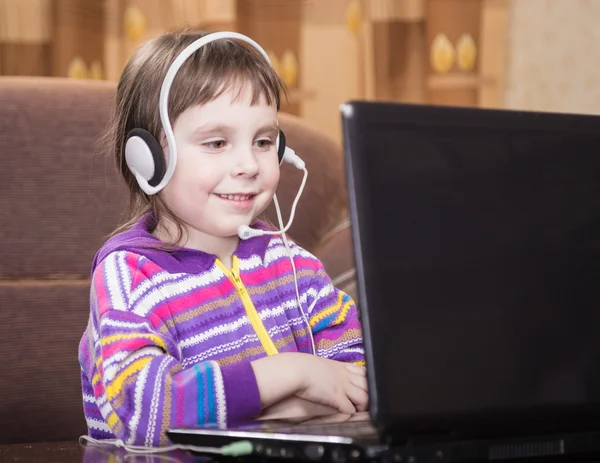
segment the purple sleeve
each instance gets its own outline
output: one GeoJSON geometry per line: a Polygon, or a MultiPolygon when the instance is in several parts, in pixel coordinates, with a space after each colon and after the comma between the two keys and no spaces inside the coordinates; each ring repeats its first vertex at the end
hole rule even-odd
{"type": "Polygon", "coordinates": [[[254,418],[258,417],[261,411],[261,405],[259,391],[253,368],[249,362],[242,362],[236,364],[221,366],[221,370],[227,406],[227,422],[232,423],[254,418]]]}

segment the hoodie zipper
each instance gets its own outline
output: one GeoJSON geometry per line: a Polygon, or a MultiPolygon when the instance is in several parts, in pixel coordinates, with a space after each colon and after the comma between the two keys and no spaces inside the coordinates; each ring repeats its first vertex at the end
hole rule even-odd
{"type": "Polygon", "coordinates": [[[268,355],[276,355],[278,351],[262,322],[246,288],[242,282],[239,270],[239,261],[235,254],[232,258],[232,270],[230,271],[226,268],[222,262],[217,259],[216,263],[230,280],[236,289],[240,297],[248,318],[256,333],[263,347],[268,355]]]}

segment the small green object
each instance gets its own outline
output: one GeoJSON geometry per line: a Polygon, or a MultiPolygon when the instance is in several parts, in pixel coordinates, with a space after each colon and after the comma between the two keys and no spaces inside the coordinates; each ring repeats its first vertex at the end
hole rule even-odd
{"type": "Polygon", "coordinates": [[[245,441],[240,441],[221,447],[222,454],[226,456],[235,456],[233,457],[249,455],[253,453],[253,447],[251,441],[243,440],[245,441]]]}

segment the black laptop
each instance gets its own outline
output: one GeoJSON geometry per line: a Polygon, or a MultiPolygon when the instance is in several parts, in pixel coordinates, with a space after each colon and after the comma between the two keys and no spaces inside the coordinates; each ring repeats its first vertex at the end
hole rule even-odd
{"type": "Polygon", "coordinates": [[[367,459],[406,463],[538,459],[567,459],[600,457],[600,116],[354,101],[342,106],[342,115],[347,182],[356,265],[358,300],[364,331],[370,399],[369,415],[323,417],[296,422],[257,422],[234,425],[227,429],[170,429],[167,434],[175,442],[204,446],[221,445],[243,439],[251,440],[256,456],[331,461],[342,463],[367,459]]]}

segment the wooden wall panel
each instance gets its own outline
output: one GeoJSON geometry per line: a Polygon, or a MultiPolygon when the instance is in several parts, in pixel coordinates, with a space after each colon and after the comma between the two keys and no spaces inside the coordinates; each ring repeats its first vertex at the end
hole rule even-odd
{"type": "Polygon", "coordinates": [[[303,79],[299,69],[305,65],[304,61],[300,58],[301,52],[300,34],[301,28],[301,15],[303,0],[287,0],[283,3],[279,0],[244,0],[237,2],[237,31],[248,36],[261,45],[271,57],[273,64],[287,84],[289,92],[289,100],[282,103],[282,110],[292,114],[299,115],[301,110],[299,95],[303,86],[303,79]],[[286,63],[286,57],[290,59],[290,63],[286,63]],[[289,66],[293,69],[285,69],[289,66]]]}
{"type": "Polygon", "coordinates": [[[369,9],[368,14],[372,21],[377,22],[388,22],[392,21],[413,22],[421,21],[425,17],[426,0],[365,0],[365,7],[369,9]]]}
{"type": "Polygon", "coordinates": [[[105,50],[106,74],[108,79],[117,80],[127,60],[142,42],[158,36],[169,30],[184,28],[203,30],[236,30],[236,0],[102,0],[106,3],[105,14],[105,37],[104,42],[105,50]]]}
{"type": "Polygon", "coordinates": [[[240,31],[258,41],[273,57],[275,67],[289,85],[290,99],[282,110],[302,117],[337,140],[341,140],[339,104],[356,98],[469,106],[503,106],[505,46],[510,0],[0,0],[0,74],[67,76],[118,80],[125,62],[141,43],[170,29],[185,27],[200,29],[240,31]],[[476,45],[475,66],[471,69],[461,69],[455,62],[447,72],[436,71],[430,64],[430,46],[438,33],[444,33],[452,47],[456,47],[460,37],[468,33],[476,45]]]}
{"type": "Polygon", "coordinates": [[[105,79],[113,81],[117,81],[121,74],[126,58],[123,45],[124,37],[124,5],[122,0],[105,0],[104,37],[104,61],[105,79]]]}
{"type": "Polygon", "coordinates": [[[104,0],[54,0],[52,10],[53,38],[52,42],[53,50],[53,75],[62,77],[69,76],[70,72],[75,72],[79,77],[98,78],[104,78],[103,62],[104,58],[104,0]],[[80,68],[73,70],[75,64],[80,68]]]}
{"type": "Polygon", "coordinates": [[[337,142],[341,142],[341,130],[339,110],[340,105],[351,99],[364,97],[365,93],[364,64],[365,60],[364,47],[361,36],[353,33],[346,21],[346,13],[353,0],[334,0],[322,1],[316,0],[303,3],[301,27],[300,64],[301,81],[304,88],[314,90],[316,97],[303,100],[301,116],[314,126],[324,131],[337,142]]]}
{"type": "Polygon", "coordinates": [[[508,0],[483,0],[481,25],[480,50],[480,73],[484,81],[479,93],[478,106],[485,107],[502,107],[504,103],[505,79],[505,71],[507,40],[503,38],[507,36],[509,7],[508,9],[508,0]]]}
{"type": "Polygon", "coordinates": [[[374,76],[373,91],[369,97],[373,99],[420,103],[425,101],[426,95],[426,87],[427,63],[426,59],[427,49],[424,32],[425,26],[422,21],[410,22],[393,21],[373,24],[373,60],[374,76]]]}
{"type": "Polygon", "coordinates": [[[51,27],[50,20],[51,0],[0,0],[0,75],[34,75],[47,76],[52,74],[51,59],[51,36],[50,31],[51,27]]]}
{"type": "Polygon", "coordinates": [[[48,76],[52,75],[51,47],[49,43],[42,43],[38,44],[32,43],[0,43],[0,75],[15,76],[48,76]]]}
{"type": "MultiPolygon", "coordinates": [[[[454,49],[460,37],[466,33],[471,35],[476,45],[480,42],[481,0],[429,0],[427,6],[426,38],[428,46],[428,58],[431,46],[437,34],[443,33],[447,38],[454,49]]],[[[434,104],[476,106],[478,102],[479,79],[477,79],[478,61],[472,71],[466,72],[459,69],[455,60],[454,64],[447,74],[437,74],[430,64],[429,68],[427,102],[434,104]]]]}

